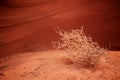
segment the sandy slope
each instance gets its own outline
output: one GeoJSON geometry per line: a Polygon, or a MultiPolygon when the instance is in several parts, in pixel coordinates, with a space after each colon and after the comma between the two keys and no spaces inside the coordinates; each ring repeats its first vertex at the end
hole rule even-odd
{"type": "Polygon", "coordinates": [[[80,67],[79,65],[71,63],[68,59],[63,59],[63,55],[64,53],[60,51],[47,51],[43,52],[29,53],[22,54],[18,54],[4,58],[0,60],[0,80],[120,80],[120,67],[119,69],[120,63],[120,52],[110,52],[110,63],[107,65],[99,67],[93,68],[88,68],[80,67]]]}

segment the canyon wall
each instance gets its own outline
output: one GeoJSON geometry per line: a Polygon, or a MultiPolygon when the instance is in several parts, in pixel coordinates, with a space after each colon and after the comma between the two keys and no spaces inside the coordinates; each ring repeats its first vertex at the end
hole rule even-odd
{"type": "Polygon", "coordinates": [[[106,47],[112,50],[120,50],[120,10],[119,5],[120,1],[118,0],[1,0],[0,3],[0,58],[13,54],[26,52],[43,50],[44,49],[53,49],[51,45],[51,41],[57,40],[59,37],[56,33],[53,28],[57,26],[58,26],[62,29],[68,30],[78,28],[82,25],[84,26],[84,30],[86,34],[90,35],[93,39],[93,40],[98,42],[101,46],[106,47]]]}

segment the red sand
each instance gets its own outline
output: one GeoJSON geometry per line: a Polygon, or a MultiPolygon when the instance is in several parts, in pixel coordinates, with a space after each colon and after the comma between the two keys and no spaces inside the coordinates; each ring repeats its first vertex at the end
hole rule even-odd
{"type": "Polygon", "coordinates": [[[0,80],[120,80],[120,52],[114,51],[110,51],[109,53],[110,59],[109,57],[110,62],[107,65],[95,67],[96,68],[90,68],[80,67],[79,65],[72,63],[68,60],[64,60],[63,57],[64,53],[60,51],[46,51],[44,52],[26,53],[22,54],[18,54],[1,59],[0,60],[0,80]]]}

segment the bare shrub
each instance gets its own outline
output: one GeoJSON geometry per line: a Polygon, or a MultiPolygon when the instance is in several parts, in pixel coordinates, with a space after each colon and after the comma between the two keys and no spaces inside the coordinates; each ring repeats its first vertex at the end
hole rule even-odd
{"type": "Polygon", "coordinates": [[[91,37],[87,37],[86,35],[83,31],[83,27],[79,28],[81,29],[77,29],[69,31],[68,32],[64,30],[57,28],[55,28],[55,30],[60,36],[60,40],[56,42],[57,41],[53,41],[53,45],[56,49],[68,51],[67,52],[68,54],[64,57],[70,58],[74,63],[78,63],[84,65],[98,65],[99,62],[102,56],[105,55],[107,50],[103,48],[101,48],[97,42],[93,42],[93,41],[91,37]]]}

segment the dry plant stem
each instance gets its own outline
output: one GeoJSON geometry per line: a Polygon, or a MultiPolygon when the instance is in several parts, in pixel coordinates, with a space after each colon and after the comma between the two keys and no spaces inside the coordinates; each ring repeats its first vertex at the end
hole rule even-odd
{"type": "Polygon", "coordinates": [[[79,29],[72,30],[68,32],[64,30],[58,28],[58,27],[56,28],[55,29],[55,30],[60,36],[61,37],[59,41],[55,42],[57,41],[53,41],[53,46],[57,49],[59,50],[62,49],[66,51],[67,51],[68,55],[67,53],[66,57],[71,59],[73,62],[81,64],[90,65],[88,64],[93,65],[98,65],[99,61],[100,63],[100,58],[104,55],[105,55],[107,50],[103,48],[101,48],[97,42],[93,42],[91,37],[89,36],[88,38],[86,35],[83,31],[83,27],[82,27],[79,29]]]}

